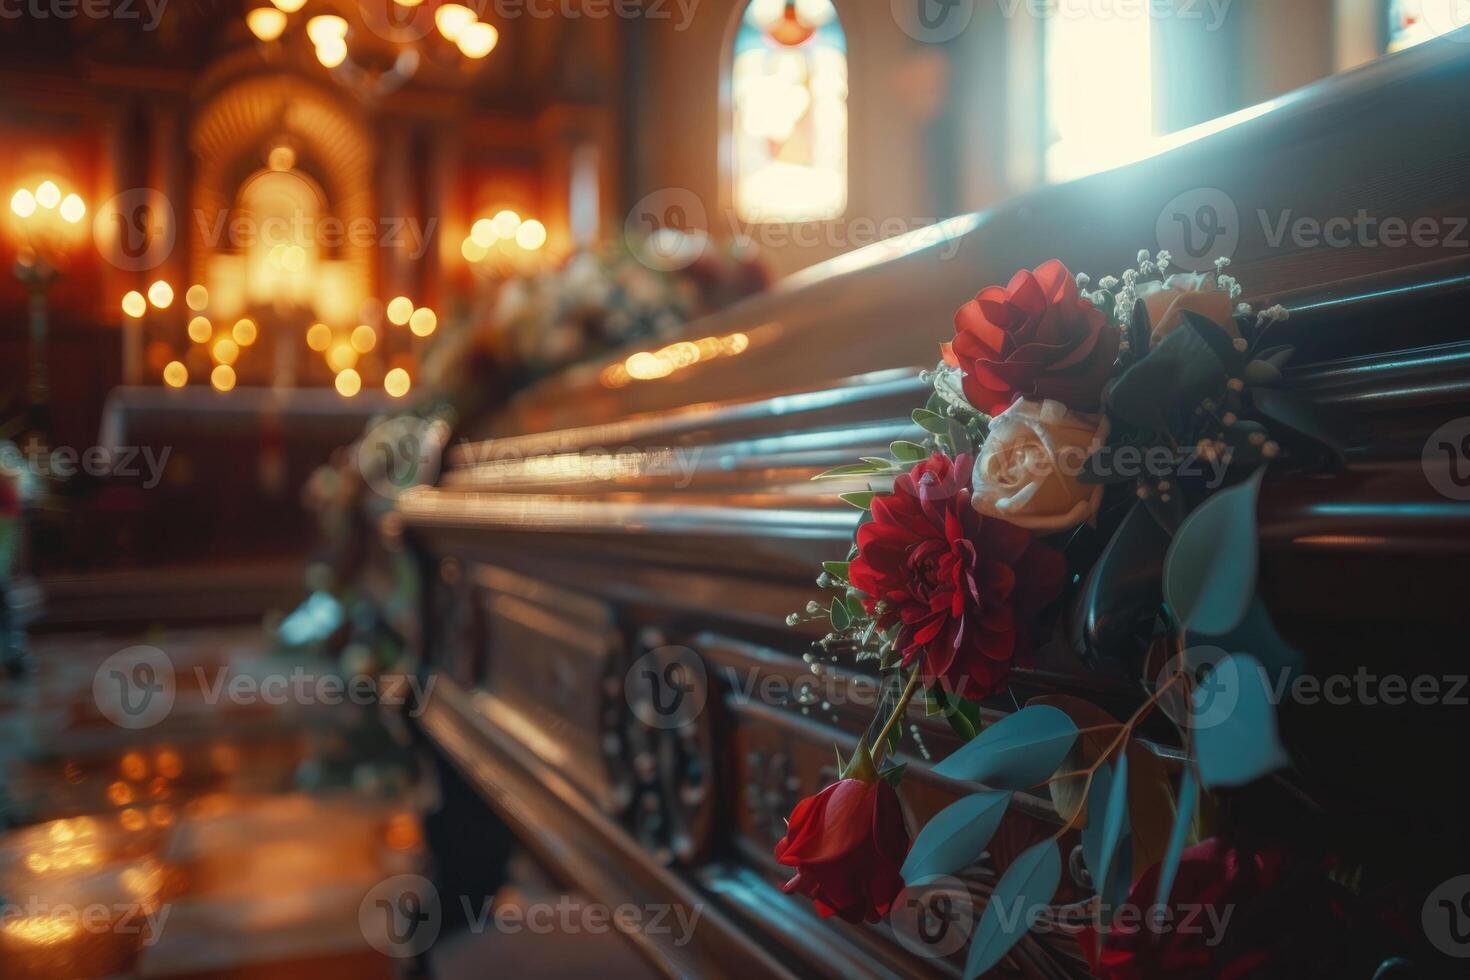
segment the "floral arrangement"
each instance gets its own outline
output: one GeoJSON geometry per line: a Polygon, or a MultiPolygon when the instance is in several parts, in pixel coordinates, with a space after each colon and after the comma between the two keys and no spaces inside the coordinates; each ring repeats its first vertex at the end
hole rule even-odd
{"type": "Polygon", "coordinates": [[[983,290],[957,313],[925,406],[913,412],[915,438],[892,443],[888,456],[867,458],[816,477],[867,484],[840,496],[863,513],[846,560],[826,562],[818,584],[836,593],[826,607],[814,602],[787,622],[830,620],[822,652],[873,662],[885,687],[875,719],[835,783],[795,806],[775,858],[795,871],[784,890],[808,896],[822,914],[878,922],[904,888],[958,872],[982,858],[1016,793],[1050,793],[1062,826],[1009,861],[970,937],[964,976],[980,976],[998,964],[1060,888],[1063,836],[1077,829],[1098,909],[1087,956],[1111,976],[1156,976],[1145,964],[1171,962],[1137,935],[1108,936],[1107,909],[1144,890],[1143,907],[1167,906],[1172,888],[1202,861],[1196,823],[1218,791],[1251,783],[1288,765],[1267,691],[1267,671],[1299,670],[1300,656],[1277,634],[1257,593],[1257,491],[1267,467],[1331,470],[1341,459],[1327,428],[1306,404],[1276,387],[1293,349],[1269,341],[1285,309],[1252,310],[1222,259],[1212,273],[1169,274],[1170,255],[1139,252],[1136,267],[1094,283],[1054,260],[983,290]],[[1120,720],[1081,698],[1048,695],[985,727],[978,705],[1006,692],[1011,670],[1069,652],[1097,668],[1141,672],[1145,697],[1134,715],[1120,720]],[[911,840],[900,808],[902,719],[914,698],[947,720],[965,743],[934,771],[986,787],[937,813],[911,840]],[[1185,758],[1176,779],[1136,733],[1155,712],[1173,721],[1185,758]],[[1020,928],[1005,918],[1016,907],[1027,911],[1020,928]]]}
{"type": "Polygon", "coordinates": [[[671,271],[640,251],[609,244],[576,252],[558,266],[501,283],[492,316],[514,358],[536,376],[639,340],[673,336],[692,319],[766,288],[766,273],[752,251],[735,245],[721,246],[706,242],[698,251],[698,257],[686,267],[671,271]]]}

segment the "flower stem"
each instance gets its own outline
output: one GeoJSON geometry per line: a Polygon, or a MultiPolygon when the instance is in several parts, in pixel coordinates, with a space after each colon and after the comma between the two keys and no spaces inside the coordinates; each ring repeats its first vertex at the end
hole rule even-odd
{"type": "Polygon", "coordinates": [[[881,763],[886,750],[887,743],[893,729],[904,715],[911,700],[918,688],[919,672],[917,667],[912,673],[893,711],[880,732],[873,748],[873,756],[875,763],[881,763]]]}

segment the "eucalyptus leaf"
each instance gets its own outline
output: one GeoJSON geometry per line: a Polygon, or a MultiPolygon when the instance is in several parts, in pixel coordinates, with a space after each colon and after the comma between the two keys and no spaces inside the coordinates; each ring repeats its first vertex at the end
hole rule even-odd
{"type": "Polygon", "coordinates": [[[901,870],[901,877],[910,884],[938,875],[952,875],[971,864],[981,855],[998,829],[1013,796],[1010,792],[981,792],[964,797],[935,815],[923,828],[913,842],[901,870]]]}
{"type": "Polygon", "coordinates": [[[1295,679],[1304,666],[1304,656],[1280,635],[1263,601],[1256,595],[1252,599],[1244,619],[1229,633],[1219,636],[1195,632],[1185,634],[1190,646],[1207,645],[1230,651],[1248,653],[1260,661],[1273,678],[1284,676],[1288,679],[1295,679]]]}
{"type": "Polygon", "coordinates": [[[1040,705],[1025,707],[990,726],[935,767],[934,772],[949,778],[974,781],[1000,789],[1021,790],[1040,784],[1057,771],[1077,737],[1077,727],[1065,713],[1054,707],[1040,705]]]}
{"type": "Polygon", "coordinates": [[[1249,654],[1232,654],[1217,662],[1194,691],[1191,718],[1193,729],[1194,753],[1202,784],[1206,788],[1242,786],[1289,765],[1289,758],[1279,739],[1275,708],[1271,700],[1269,680],[1261,663],[1249,654]]]}
{"type": "MultiPolygon", "coordinates": [[[[1102,889],[1099,873],[1103,863],[1102,855],[1105,830],[1105,819],[1092,819],[1080,835],[1084,863],[1093,881],[1094,889],[1101,893],[1102,889]]],[[[1114,775],[1112,763],[1102,762],[1094,773],[1087,791],[1093,814],[1105,814],[1108,801],[1111,797],[1114,775]]]]}
{"type": "Polygon", "coordinates": [[[1191,513],[1177,531],[1164,563],[1163,595],[1182,631],[1217,636],[1230,632],[1245,618],[1255,594],[1258,557],[1256,504],[1264,469],[1260,469],[1247,481],[1213,495],[1191,513]]]}
{"type": "Polygon", "coordinates": [[[1119,758],[1113,773],[1107,794],[1100,838],[1097,842],[1096,858],[1098,863],[1091,866],[1095,888],[1106,897],[1107,886],[1111,881],[1120,845],[1128,829],[1129,822],[1128,805],[1128,757],[1124,755],[1119,758]]]}
{"type": "Polygon", "coordinates": [[[1167,906],[1174,880],[1199,800],[1199,786],[1193,766],[1186,764],[1181,779],[1176,813],[1166,852],[1160,866],[1156,905],[1167,906]]]}
{"type": "MultiPolygon", "coordinates": [[[[1096,763],[1104,754],[1117,736],[1120,726],[1116,718],[1100,707],[1084,699],[1069,695],[1046,695],[1031,699],[1027,705],[1049,705],[1065,712],[1079,729],[1079,736],[1059,768],[1065,772],[1081,772],[1096,763]],[[1082,731],[1086,729],[1103,729],[1096,731],[1082,731]]],[[[1087,780],[1079,775],[1073,778],[1054,780],[1048,784],[1053,804],[1063,821],[1072,822],[1079,828],[1087,828],[1090,818],[1085,799],[1087,780]]]]}
{"type": "Polygon", "coordinates": [[[964,972],[965,980],[973,980],[992,970],[1034,924],[1056,894],[1061,879],[1062,863],[1056,841],[1048,839],[1021,853],[1010,865],[997,883],[976,927],[964,972]]]}

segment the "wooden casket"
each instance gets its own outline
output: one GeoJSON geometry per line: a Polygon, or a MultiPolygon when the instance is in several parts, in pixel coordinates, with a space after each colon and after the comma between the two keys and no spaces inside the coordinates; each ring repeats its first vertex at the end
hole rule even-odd
{"type": "MultiPolygon", "coordinates": [[[[425,579],[419,669],[436,683],[414,723],[522,843],[559,877],[610,906],[680,905],[702,910],[692,937],[650,930],[628,935],[654,968],[671,976],[956,976],[964,956],[923,955],[890,924],[849,925],[780,890],[787,875],[771,856],[794,804],[835,778],[834,746],[850,754],[871,713],[876,674],[850,661],[810,655],[821,626],[785,622],[814,598],[820,562],[844,556],[859,515],[811,476],[904,439],[955,311],[981,288],[1057,255],[1072,269],[1111,271],[1191,227],[1207,202],[1250,300],[1291,310],[1278,339],[1298,349],[1283,385],[1332,412],[1346,447],[1343,471],[1328,478],[1266,481],[1260,504],[1262,593],[1281,629],[1319,672],[1387,671],[1450,678],[1462,673],[1470,495],[1437,490],[1470,463],[1425,444],[1438,428],[1470,412],[1470,113],[1470,45],[1430,45],[1288,96],[1229,127],[1124,169],[1037,191],[995,209],[831,261],[689,329],[688,339],[741,337],[726,353],[645,381],[613,376],[610,362],[572,370],[535,388],[493,417],[464,420],[450,442],[437,483],[403,493],[385,528],[421,561],[425,579]],[[629,680],[665,671],[677,659],[694,680],[650,713],[629,680]]],[[[1237,819],[1288,826],[1346,854],[1371,882],[1408,897],[1411,914],[1442,879],[1470,871],[1459,796],[1468,712],[1447,695],[1440,704],[1284,705],[1280,724],[1295,767],[1237,802],[1237,819]]],[[[1107,623],[1072,621],[982,714],[992,721],[1036,694],[1078,694],[1123,717],[1145,695],[1136,670],[1087,656],[1088,638],[1107,623]]],[[[968,789],[930,771],[960,744],[948,725],[913,706],[903,744],[905,810],[915,826],[968,789]]],[[[978,905],[1016,849],[1058,822],[1049,797],[1022,794],[984,858],[964,876],[978,905]]],[[[996,975],[1089,976],[1075,929],[1058,920],[1015,946],[996,975]]],[[[1428,977],[1443,969],[1414,919],[1387,970],[1428,977]]],[[[1058,903],[1084,901],[1090,886],[1074,855],[1058,903]]],[[[1164,730],[1150,746],[1165,768],[1180,757],[1164,730]]]]}

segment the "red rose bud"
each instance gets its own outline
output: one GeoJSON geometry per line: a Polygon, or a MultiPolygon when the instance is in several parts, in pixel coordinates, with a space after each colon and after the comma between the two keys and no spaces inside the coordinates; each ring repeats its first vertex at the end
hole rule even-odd
{"type": "Polygon", "coordinates": [[[1067,568],[1060,552],[1034,540],[1030,533],[1004,521],[978,514],[971,505],[972,458],[966,454],[952,460],[938,452],[895,481],[893,494],[873,498],[872,519],[857,531],[858,556],[850,563],[849,582],[868,596],[864,604],[884,630],[899,625],[897,645],[906,667],[916,664],[925,687],[939,686],[950,695],[979,701],[1003,687],[1014,660],[1026,661],[1034,651],[1033,622],[1040,610],[1060,594],[1067,568]]]}
{"type": "Polygon", "coordinates": [[[945,361],[963,370],[963,388],[967,399],[978,410],[995,416],[1009,407],[1017,395],[1056,400],[1077,411],[1089,412],[1099,409],[1104,385],[1111,375],[1121,340],[1120,332],[1109,325],[1106,315],[1081,296],[1073,275],[1060,261],[1051,260],[1033,271],[1019,270],[1007,287],[989,286],[956,313],[954,342],[944,347],[945,361]]]}
{"type": "Polygon", "coordinates": [[[870,782],[846,777],[798,803],[788,821],[787,833],[774,848],[778,862],[797,870],[783,888],[784,893],[798,892],[811,898],[822,916],[837,915],[850,922],[880,921],[904,886],[899,872],[910,845],[895,788],[880,778],[870,782]]]}

